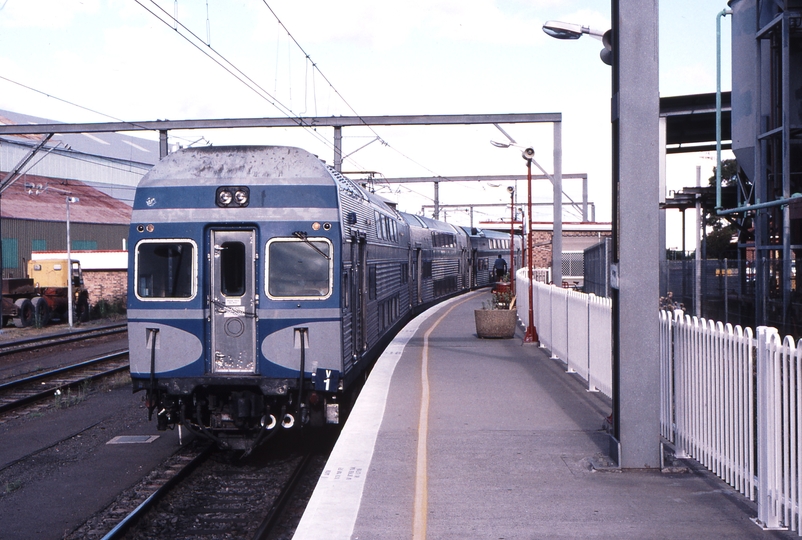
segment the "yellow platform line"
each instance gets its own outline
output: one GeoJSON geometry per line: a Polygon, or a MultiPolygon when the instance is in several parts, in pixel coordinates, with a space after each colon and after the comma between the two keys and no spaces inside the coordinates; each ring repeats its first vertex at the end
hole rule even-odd
{"type": "Polygon", "coordinates": [[[421,368],[421,388],[422,386],[418,432],[417,457],[414,507],[413,540],[425,540],[427,527],[428,501],[428,471],[427,460],[429,397],[428,363],[429,337],[443,319],[449,315],[452,310],[471,299],[475,295],[469,295],[469,297],[451,306],[442,316],[438,318],[424,334],[421,368]]]}

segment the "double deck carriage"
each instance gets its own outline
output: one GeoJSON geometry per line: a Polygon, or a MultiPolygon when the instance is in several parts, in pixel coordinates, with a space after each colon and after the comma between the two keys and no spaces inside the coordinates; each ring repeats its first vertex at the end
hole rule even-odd
{"type": "MultiPolygon", "coordinates": [[[[471,248],[470,258],[471,262],[472,274],[471,288],[481,287],[494,284],[495,278],[493,267],[494,260],[501,254],[510,268],[510,234],[492,230],[462,227],[463,231],[467,234],[471,248]]],[[[522,268],[523,261],[522,240],[520,236],[513,236],[514,269],[522,268]]]]}
{"type": "Polygon", "coordinates": [[[182,150],[163,159],[140,183],[136,193],[129,240],[131,244],[128,311],[131,373],[134,391],[144,390],[150,413],[156,412],[159,430],[178,424],[231,448],[251,449],[279,426],[337,424],[345,394],[363,378],[381,350],[414,311],[470,287],[469,239],[464,232],[447,224],[402,214],[302,149],[283,147],[213,147],[182,150]]]}

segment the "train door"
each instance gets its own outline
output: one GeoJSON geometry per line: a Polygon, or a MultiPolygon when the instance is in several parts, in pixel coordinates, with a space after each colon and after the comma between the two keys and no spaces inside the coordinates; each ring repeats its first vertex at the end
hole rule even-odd
{"type": "Polygon", "coordinates": [[[472,249],[471,253],[470,270],[470,288],[472,289],[477,286],[477,268],[478,264],[477,255],[477,249],[472,249]]]}
{"type": "Polygon", "coordinates": [[[416,270],[415,274],[416,284],[416,304],[418,305],[422,304],[422,269],[423,265],[422,256],[422,252],[421,248],[417,248],[415,258],[416,256],[416,270]]]}
{"type": "Polygon", "coordinates": [[[416,285],[415,272],[415,265],[413,259],[413,253],[411,245],[408,249],[408,258],[406,272],[407,272],[406,279],[408,299],[409,306],[412,307],[415,305],[415,297],[414,297],[416,285]]]}
{"type": "Polygon", "coordinates": [[[211,235],[212,254],[210,283],[211,321],[212,373],[256,373],[256,327],[255,307],[256,301],[255,266],[256,257],[255,248],[255,231],[251,230],[230,231],[226,230],[212,230],[211,235]]]}
{"type": "Polygon", "coordinates": [[[367,268],[366,239],[362,237],[354,237],[352,244],[352,273],[351,288],[352,310],[352,352],[355,359],[360,357],[366,346],[366,331],[365,316],[366,310],[367,268]]]}

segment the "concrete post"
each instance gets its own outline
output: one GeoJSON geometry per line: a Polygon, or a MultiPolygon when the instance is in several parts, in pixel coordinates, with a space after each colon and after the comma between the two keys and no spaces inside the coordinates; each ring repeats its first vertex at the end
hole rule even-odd
{"type": "Polygon", "coordinates": [[[613,196],[614,258],[618,289],[613,295],[614,387],[614,431],[620,450],[618,461],[621,468],[660,468],[659,326],[658,322],[660,233],[659,228],[659,175],[658,6],[658,0],[612,0],[613,50],[613,97],[611,106],[613,130],[613,196]]]}

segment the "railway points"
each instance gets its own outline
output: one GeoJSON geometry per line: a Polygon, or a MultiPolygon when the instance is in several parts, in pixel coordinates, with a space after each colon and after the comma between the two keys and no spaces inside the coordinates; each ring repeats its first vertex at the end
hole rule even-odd
{"type": "Polygon", "coordinates": [[[322,525],[329,538],[705,538],[790,538],[794,535],[780,531],[763,531],[749,519],[756,516],[756,507],[714,476],[689,462],[684,468],[621,471],[607,465],[608,436],[603,428],[611,404],[597,394],[587,393],[584,385],[543,349],[523,344],[523,329],[519,327],[513,340],[479,340],[470,322],[473,309],[482,307],[483,291],[447,301],[413,320],[380,357],[326,466],[294,536],[295,540],[319,539],[322,525]],[[420,441],[425,438],[426,467],[420,472],[420,441]],[[428,428],[424,431],[420,422],[422,406],[428,410],[428,428]],[[425,401],[422,387],[428,380],[430,398],[425,401]],[[428,369],[422,372],[423,355],[428,356],[428,369]]]}

